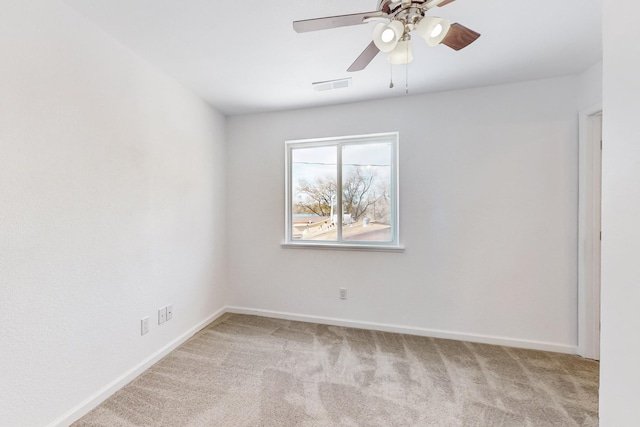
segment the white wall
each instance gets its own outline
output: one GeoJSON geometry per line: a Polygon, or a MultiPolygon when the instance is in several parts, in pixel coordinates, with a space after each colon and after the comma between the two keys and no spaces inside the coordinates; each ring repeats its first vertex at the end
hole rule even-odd
{"type": "Polygon", "coordinates": [[[602,89],[603,67],[603,62],[598,62],[598,63],[589,68],[582,73],[578,75],[578,108],[581,110],[602,104],[602,89]]]}
{"type": "Polygon", "coordinates": [[[603,178],[602,301],[600,417],[602,427],[636,425],[640,416],[640,296],[640,197],[640,88],[640,50],[637,45],[635,23],[640,7],[637,3],[618,0],[603,1],[604,23],[604,40],[603,105],[604,109],[603,150],[603,178]]]}
{"type": "Polygon", "coordinates": [[[0,424],[10,426],[41,426],[83,409],[104,388],[199,325],[225,305],[225,149],[225,119],[194,96],[55,0],[4,0],[0,18],[0,424]],[[157,308],[172,303],[175,318],[162,326],[157,326],[157,308]],[[140,337],[140,319],[148,315],[152,321],[150,334],[140,337]]]}
{"type": "Polygon", "coordinates": [[[573,352],[577,342],[577,107],[578,77],[565,78],[296,111],[233,117],[228,120],[228,187],[227,198],[229,273],[233,304],[238,307],[426,329],[425,333],[573,352]],[[404,253],[347,252],[281,248],[284,232],[284,140],[381,132],[400,131],[401,242],[407,247],[404,253]],[[348,287],[349,300],[338,300],[338,287],[348,287]]]}

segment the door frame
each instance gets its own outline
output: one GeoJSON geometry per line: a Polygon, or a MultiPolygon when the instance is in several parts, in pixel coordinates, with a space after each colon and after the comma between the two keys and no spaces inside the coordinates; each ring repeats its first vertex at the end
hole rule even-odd
{"type": "Polygon", "coordinates": [[[602,104],[596,104],[579,112],[579,174],[578,219],[578,354],[586,358],[599,360],[600,356],[600,268],[601,246],[601,206],[602,198],[601,194],[602,128],[602,104]]]}

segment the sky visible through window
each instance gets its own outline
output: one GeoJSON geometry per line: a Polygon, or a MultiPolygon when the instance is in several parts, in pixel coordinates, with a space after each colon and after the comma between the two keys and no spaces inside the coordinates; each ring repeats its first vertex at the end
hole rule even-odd
{"type": "MultiPolygon", "coordinates": [[[[297,179],[292,184],[295,193],[299,180],[313,181],[321,177],[335,176],[337,163],[337,146],[323,146],[319,147],[300,148],[292,150],[292,173],[297,179]]],[[[391,171],[391,143],[376,143],[374,144],[359,144],[345,145],[343,151],[343,166],[374,168],[378,169],[379,177],[387,180],[391,171]]]]}

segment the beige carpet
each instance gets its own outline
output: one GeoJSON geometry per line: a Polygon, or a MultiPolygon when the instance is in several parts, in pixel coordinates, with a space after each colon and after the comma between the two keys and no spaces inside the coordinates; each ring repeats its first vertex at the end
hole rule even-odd
{"type": "Polygon", "coordinates": [[[232,314],[226,314],[155,365],[79,421],[73,426],[426,426],[597,426],[598,363],[568,355],[502,347],[232,314]]]}

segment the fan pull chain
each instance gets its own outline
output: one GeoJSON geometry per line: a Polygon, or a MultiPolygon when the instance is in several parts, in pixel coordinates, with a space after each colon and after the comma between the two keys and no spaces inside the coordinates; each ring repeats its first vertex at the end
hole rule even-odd
{"type": "Polygon", "coordinates": [[[394,85],[393,80],[393,66],[394,65],[390,64],[390,83],[389,88],[392,89],[393,89],[394,85]]]}
{"type": "Polygon", "coordinates": [[[405,65],[405,94],[408,95],[409,93],[409,67],[408,63],[409,55],[409,45],[407,42],[407,55],[406,53],[407,62],[405,65]]]}
{"type": "Polygon", "coordinates": [[[406,66],[406,70],[405,87],[405,94],[408,95],[409,93],[409,78],[408,63],[406,66]]]}

